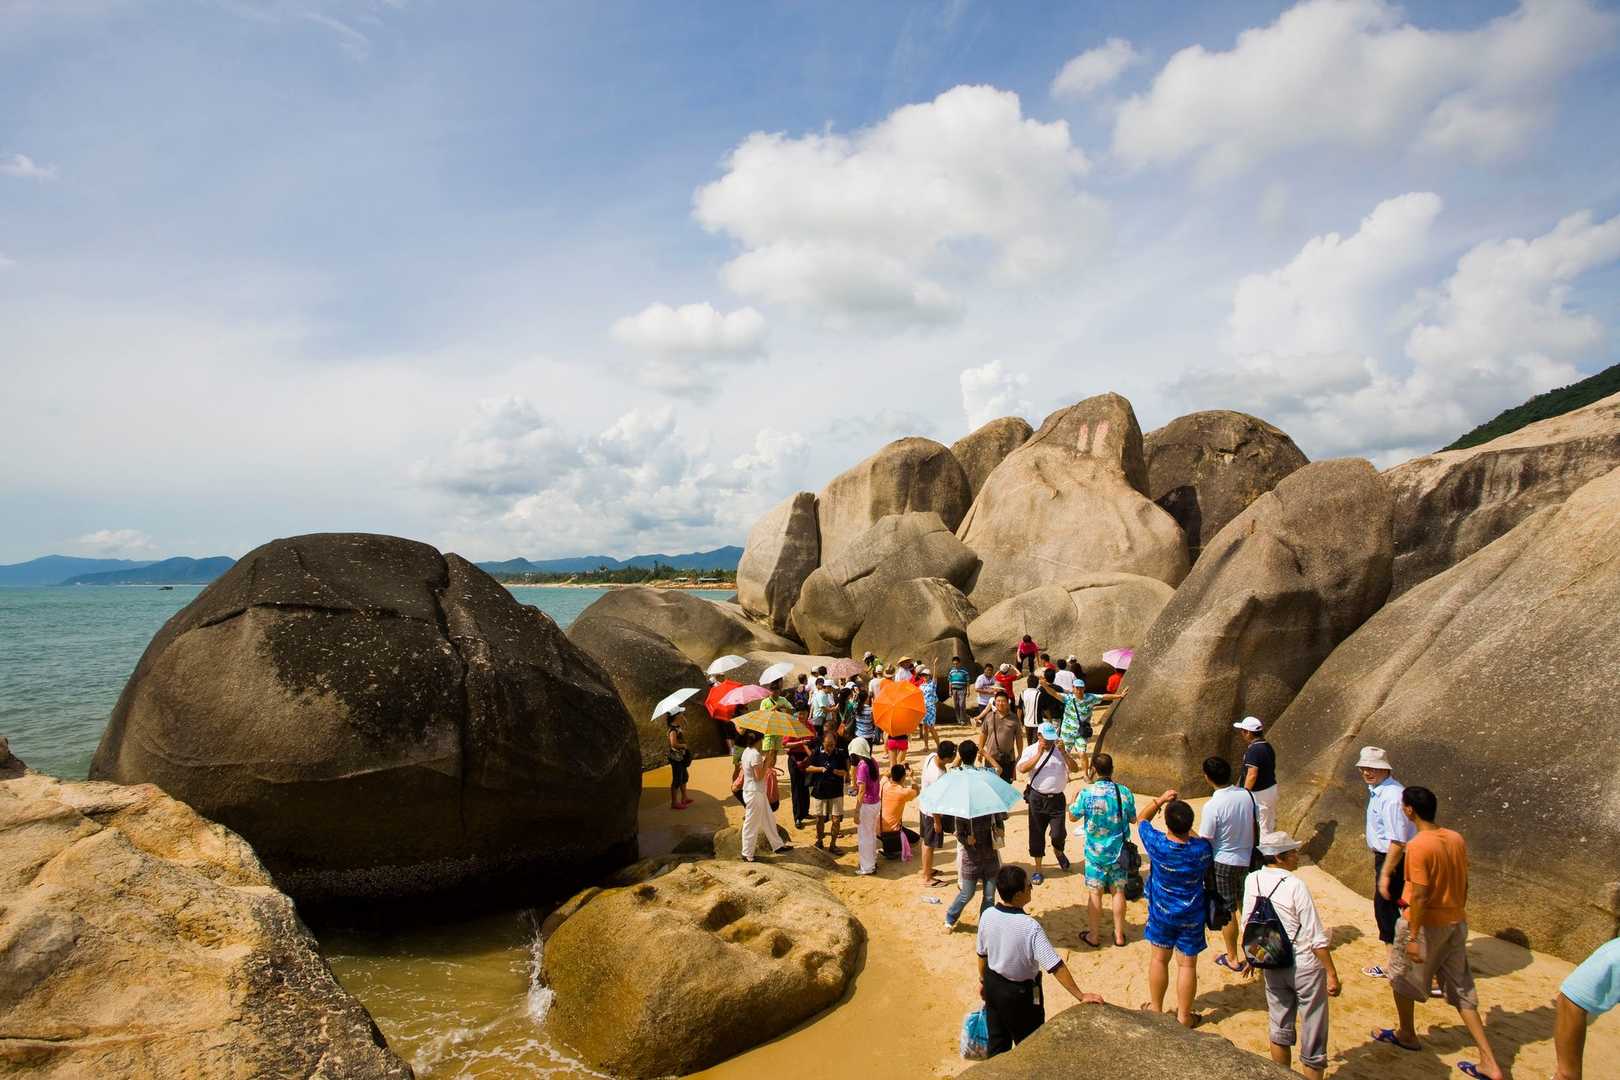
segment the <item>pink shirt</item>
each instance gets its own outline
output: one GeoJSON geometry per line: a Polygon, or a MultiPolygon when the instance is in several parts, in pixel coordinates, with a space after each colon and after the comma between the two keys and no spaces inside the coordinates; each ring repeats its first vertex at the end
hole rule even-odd
{"type": "Polygon", "coordinates": [[[865,783],[864,793],[860,801],[864,804],[874,804],[880,802],[879,775],[877,768],[870,761],[862,760],[857,767],[857,779],[865,783]]]}

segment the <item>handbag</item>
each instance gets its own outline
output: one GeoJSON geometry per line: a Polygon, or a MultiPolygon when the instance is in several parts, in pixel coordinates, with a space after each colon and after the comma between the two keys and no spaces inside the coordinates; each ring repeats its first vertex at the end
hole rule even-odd
{"type": "Polygon", "coordinates": [[[1133,902],[1141,899],[1145,892],[1145,887],[1141,874],[1142,858],[1136,844],[1128,836],[1128,823],[1124,821],[1122,801],[1120,798],[1117,783],[1110,781],[1113,785],[1117,811],[1121,825],[1121,829],[1125,834],[1117,862],[1124,872],[1125,878],[1123,889],[1126,899],[1133,902]]]}
{"type": "Polygon", "coordinates": [[[766,798],[770,807],[773,811],[779,808],[780,802],[778,784],[779,770],[772,769],[766,774],[765,781],[766,798]]]}

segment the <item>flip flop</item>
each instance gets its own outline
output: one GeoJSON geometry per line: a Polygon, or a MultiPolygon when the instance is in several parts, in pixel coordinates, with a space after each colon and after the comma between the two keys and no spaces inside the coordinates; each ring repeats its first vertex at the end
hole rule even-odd
{"type": "Polygon", "coordinates": [[[1045,880],[1044,876],[1041,872],[1036,872],[1031,876],[1030,880],[1032,884],[1037,885],[1043,884],[1045,880]]]}
{"type": "Polygon", "coordinates": [[[1080,941],[1088,947],[1094,949],[1100,948],[1100,943],[1094,939],[1090,931],[1086,930],[1081,932],[1078,936],[1080,941]]]}
{"type": "Polygon", "coordinates": [[[1362,974],[1371,978],[1384,979],[1388,978],[1387,972],[1379,965],[1373,965],[1362,969],[1362,974]]]}
{"type": "Polygon", "coordinates": [[[1410,1046],[1401,1042],[1397,1039],[1393,1029],[1381,1029],[1373,1033],[1375,1041],[1389,1044],[1409,1052],[1421,1052],[1421,1046],[1410,1046]]]}
{"type": "Polygon", "coordinates": [[[1128,938],[1122,937],[1116,937],[1114,941],[1115,947],[1126,947],[1128,943],[1128,938]]]}
{"type": "Polygon", "coordinates": [[[944,887],[947,883],[942,878],[935,877],[925,882],[925,885],[930,888],[935,888],[944,887]]]}
{"type": "Polygon", "coordinates": [[[1491,1080],[1479,1070],[1478,1066],[1471,1062],[1463,1061],[1458,1063],[1458,1069],[1466,1075],[1481,1080],[1491,1080]]]}
{"type": "Polygon", "coordinates": [[[1233,965],[1230,960],[1228,954],[1223,953],[1216,958],[1215,964],[1237,974],[1244,974],[1247,970],[1248,966],[1246,961],[1239,965],[1233,965]]]}

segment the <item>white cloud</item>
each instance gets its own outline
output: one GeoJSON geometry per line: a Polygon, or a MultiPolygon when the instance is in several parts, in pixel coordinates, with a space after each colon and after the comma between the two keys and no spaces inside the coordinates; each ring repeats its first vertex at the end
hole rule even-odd
{"type": "Polygon", "coordinates": [[[529,400],[516,396],[486,398],[478,403],[476,420],[458,433],[442,457],[418,464],[413,472],[417,480],[457,495],[473,497],[498,497],[530,491],[543,484],[548,475],[571,466],[579,451],[576,441],[547,424],[529,400]]]}
{"type": "Polygon", "coordinates": [[[1198,45],[1181,50],[1160,71],[1149,90],[1124,101],[1116,118],[1112,149],[1130,166],[1165,165],[1192,157],[1200,177],[1208,181],[1244,172],[1270,156],[1305,145],[1343,145],[1366,149],[1407,145],[1487,161],[1519,149],[1554,109],[1558,82],[1614,44],[1620,17],[1586,0],[1523,0],[1517,10],[1470,30],[1425,30],[1407,22],[1401,9],[1387,0],[1308,0],[1287,10],[1268,26],[1244,31],[1231,51],[1211,52],[1198,45]]]}
{"type": "Polygon", "coordinates": [[[93,555],[105,557],[148,554],[156,550],[156,545],[148,534],[136,529],[101,529],[78,537],[72,542],[79,548],[93,555]]]}
{"type": "Polygon", "coordinates": [[[977,284],[985,269],[997,283],[1024,282],[1060,268],[1097,241],[1106,217],[1100,203],[1077,186],[1089,167],[1064,122],[1043,123],[1023,117],[1018,95],[986,86],[957,86],[928,103],[904,106],[876,125],[847,136],[829,132],[796,137],[758,132],[747,137],[728,157],[725,175],[695,192],[694,216],[706,229],[733,237],[744,250],[723,269],[726,284],[743,295],[808,309],[836,323],[877,317],[912,323],[946,321],[959,315],[963,304],[950,279],[977,284]]]}
{"type": "Polygon", "coordinates": [[[15,178],[42,182],[56,179],[58,174],[57,166],[41,166],[26,154],[14,153],[8,157],[0,159],[0,174],[15,178]]]}
{"type": "Polygon", "coordinates": [[[663,354],[757,354],[763,347],[766,323],[764,317],[752,307],[745,307],[724,315],[708,303],[690,304],[675,308],[663,303],[653,303],[635,315],[622,318],[613,323],[611,334],[617,340],[636,349],[663,354]]]}
{"type": "Polygon", "coordinates": [[[1027,373],[1008,371],[1002,361],[997,359],[980,366],[963,370],[959,378],[963,406],[969,432],[992,420],[1009,415],[1024,415],[1031,411],[1031,403],[1021,396],[1029,381],[1027,373]]]}
{"type": "Polygon", "coordinates": [[[1440,201],[1432,196],[1414,194],[1386,201],[1347,239],[1333,234],[1312,239],[1295,259],[1277,272],[1243,278],[1234,296],[1228,366],[1184,374],[1175,385],[1182,398],[1206,406],[1227,404],[1266,416],[1293,434],[1310,453],[1365,453],[1385,464],[1443,444],[1506,407],[1580,377],[1579,362],[1599,356],[1605,329],[1594,316],[1569,308],[1570,286],[1583,273],[1620,261],[1620,216],[1598,224],[1588,211],[1570,215],[1541,237],[1482,242],[1464,254],[1438,290],[1420,290],[1403,304],[1394,303],[1386,287],[1404,273],[1422,249],[1440,201]],[[1404,309],[1417,317],[1409,329],[1387,313],[1404,309]],[[1400,347],[1405,363],[1387,360],[1400,347]]]}
{"type": "Polygon", "coordinates": [[[1119,78],[1127,68],[1142,59],[1129,41],[1119,38],[1110,38],[1101,46],[1085,51],[1069,60],[1052,82],[1050,90],[1053,97],[1061,99],[1076,99],[1086,97],[1119,78]]]}

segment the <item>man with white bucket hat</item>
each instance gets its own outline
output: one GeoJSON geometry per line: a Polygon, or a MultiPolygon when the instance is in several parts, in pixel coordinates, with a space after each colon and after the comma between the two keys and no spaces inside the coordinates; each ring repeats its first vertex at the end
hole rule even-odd
{"type": "MultiPolygon", "coordinates": [[[[1369,790],[1365,835],[1367,846],[1374,856],[1374,882],[1373,903],[1380,941],[1387,946],[1394,944],[1396,924],[1400,916],[1399,902],[1404,889],[1404,857],[1406,845],[1415,834],[1415,827],[1402,811],[1403,785],[1394,778],[1392,764],[1385,749],[1373,746],[1363,747],[1355,767],[1369,790]]],[[[1364,969],[1364,973],[1376,977],[1384,977],[1385,973],[1380,965],[1364,969]]]]}

